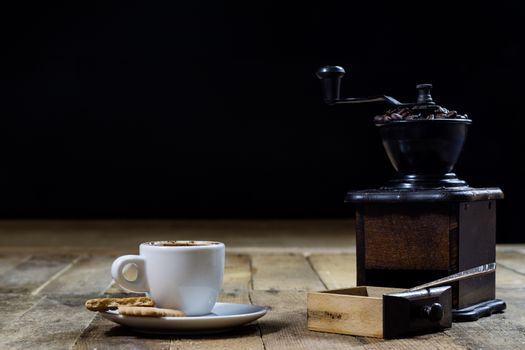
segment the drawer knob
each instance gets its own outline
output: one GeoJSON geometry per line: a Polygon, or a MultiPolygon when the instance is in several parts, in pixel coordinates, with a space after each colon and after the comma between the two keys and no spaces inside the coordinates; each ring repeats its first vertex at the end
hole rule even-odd
{"type": "Polygon", "coordinates": [[[422,308],[421,311],[423,317],[433,322],[438,322],[442,319],[444,315],[444,311],[443,306],[439,303],[434,303],[431,305],[427,305],[422,308]]]}

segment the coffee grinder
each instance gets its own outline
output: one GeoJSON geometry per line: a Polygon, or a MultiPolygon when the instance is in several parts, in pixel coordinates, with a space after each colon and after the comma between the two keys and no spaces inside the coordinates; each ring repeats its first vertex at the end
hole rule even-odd
{"type": "MultiPolygon", "coordinates": [[[[402,103],[392,97],[384,95],[364,98],[340,98],[341,80],[345,73],[344,68],[337,66],[325,66],[316,73],[321,82],[325,102],[330,105],[381,102],[390,104],[393,108],[384,115],[376,117],[374,121],[379,130],[384,147],[397,175],[379,188],[347,192],[346,201],[356,206],[356,233],[357,285],[394,287],[407,288],[441,278],[477,266],[495,262],[496,201],[503,198],[503,192],[497,187],[483,188],[472,188],[452,172],[463,146],[471,120],[436,104],[430,94],[431,84],[417,84],[417,99],[415,103],[402,103]]],[[[452,284],[453,318],[457,321],[475,320],[483,316],[505,309],[505,302],[495,298],[495,272],[486,275],[452,284]]]]}

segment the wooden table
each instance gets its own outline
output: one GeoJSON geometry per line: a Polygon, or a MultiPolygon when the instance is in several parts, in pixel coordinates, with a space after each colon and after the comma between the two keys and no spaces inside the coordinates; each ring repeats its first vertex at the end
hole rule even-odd
{"type": "Polygon", "coordinates": [[[471,323],[455,323],[452,328],[440,333],[390,341],[369,338],[311,332],[306,329],[306,291],[353,286],[355,282],[355,247],[350,221],[110,221],[93,222],[71,221],[2,221],[0,225],[0,349],[250,349],[428,349],[525,349],[525,245],[498,245],[497,296],[507,301],[507,312],[471,323]],[[137,252],[137,242],[165,238],[214,239],[224,241],[228,246],[224,285],[220,298],[223,301],[260,304],[270,308],[269,313],[257,322],[229,333],[207,336],[177,337],[149,337],[134,333],[84,309],[83,304],[86,299],[100,295],[120,295],[124,292],[112,283],[109,270],[112,260],[120,254],[137,252]]]}

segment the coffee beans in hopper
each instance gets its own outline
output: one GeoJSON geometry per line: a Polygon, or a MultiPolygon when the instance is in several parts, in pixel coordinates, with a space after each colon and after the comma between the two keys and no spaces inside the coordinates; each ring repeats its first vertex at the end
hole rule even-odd
{"type": "Polygon", "coordinates": [[[379,125],[394,121],[403,120],[423,120],[446,119],[467,119],[468,115],[461,115],[456,111],[452,111],[440,106],[436,106],[436,108],[427,108],[423,109],[415,107],[399,107],[388,110],[385,114],[374,117],[374,123],[379,125]]]}

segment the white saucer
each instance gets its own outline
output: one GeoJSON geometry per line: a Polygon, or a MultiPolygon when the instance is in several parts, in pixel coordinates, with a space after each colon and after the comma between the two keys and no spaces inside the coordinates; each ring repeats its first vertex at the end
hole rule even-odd
{"type": "Polygon", "coordinates": [[[130,327],[139,332],[169,334],[186,333],[205,333],[225,331],[230,329],[256,320],[266,314],[267,309],[261,306],[248,304],[222,303],[216,303],[210,314],[202,316],[174,317],[152,317],[130,316],[120,315],[117,310],[112,310],[100,312],[104,318],[125,326],[130,327]]]}

